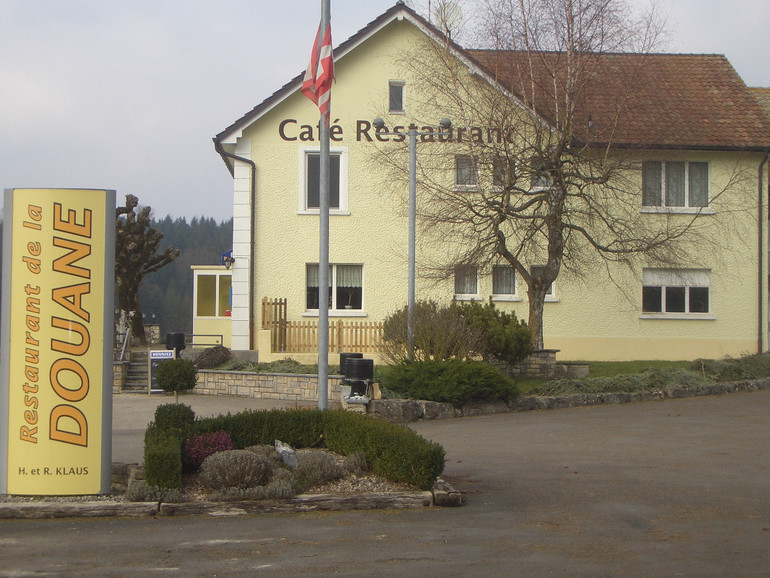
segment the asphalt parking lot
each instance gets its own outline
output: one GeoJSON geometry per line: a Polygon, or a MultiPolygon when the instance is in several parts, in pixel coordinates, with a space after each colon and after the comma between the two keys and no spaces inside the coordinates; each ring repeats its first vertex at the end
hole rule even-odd
{"type": "MultiPolygon", "coordinates": [[[[422,435],[443,444],[447,451],[446,478],[467,495],[466,507],[280,515],[243,515],[227,510],[216,516],[182,518],[34,520],[0,521],[0,576],[35,574],[121,576],[172,574],[188,576],[279,575],[464,576],[483,573],[489,576],[606,575],[651,576],[770,576],[770,390],[722,396],[496,415],[418,423],[412,427],[422,435]]],[[[147,404],[144,410],[132,408],[138,417],[151,403],[116,398],[114,423],[118,440],[125,403],[147,404]]]]}

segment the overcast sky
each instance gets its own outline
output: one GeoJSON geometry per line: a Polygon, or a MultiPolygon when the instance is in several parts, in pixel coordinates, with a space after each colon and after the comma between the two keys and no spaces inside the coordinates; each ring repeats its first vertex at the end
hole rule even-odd
{"type": "MultiPolygon", "coordinates": [[[[205,216],[223,220],[232,216],[232,179],[213,147],[212,138],[304,69],[320,16],[320,0],[15,0],[0,0],[0,188],[61,187],[116,189],[120,201],[128,192],[139,197],[141,205],[152,205],[155,216],[205,216]]],[[[671,35],[667,51],[725,54],[748,86],[770,86],[770,0],[658,0],[671,35]]],[[[334,44],[339,44],[394,4],[396,0],[331,0],[334,44]]]]}

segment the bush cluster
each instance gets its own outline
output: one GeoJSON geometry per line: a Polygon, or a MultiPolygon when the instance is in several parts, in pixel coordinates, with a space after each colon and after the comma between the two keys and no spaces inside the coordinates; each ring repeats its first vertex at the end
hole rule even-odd
{"type": "Polygon", "coordinates": [[[505,376],[496,368],[486,363],[478,361],[453,359],[445,361],[425,361],[408,363],[382,368],[379,374],[381,385],[388,390],[408,398],[450,403],[458,409],[470,401],[479,400],[502,400],[507,401],[517,396],[517,386],[513,380],[505,376]]]}
{"type": "MultiPolygon", "coordinates": [[[[414,306],[413,319],[414,360],[443,360],[453,358],[463,359],[474,355],[481,349],[482,333],[460,314],[459,310],[449,307],[440,307],[435,301],[417,301],[414,306]]],[[[407,334],[408,308],[406,306],[386,318],[383,324],[383,333],[380,349],[382,357],[392,363],[401,363],[407,360],[407,334]]]]}
{"type": "MultiPolygon", "coordinates": [[[[413,323],[414,353],[413,361],[437,361],[481,357],[487,360],[498,359],[514,364],[526,358],[532,352],[531,335],[526,323],[518,319],[515,313],[506,313],[495,308],[494,304],[455,303],[443,308],[433,301],[419,301],[415,303],[413,323]]],[[[383,337],[379,351],[385,359],[395,364],[407,361],[407,330],[408,308],[404,307],[387,317],[383,325],[383,337]]]]}
{"type": "Polygon", "coordinates": [[[323,447],[345,456],[347,467],[358,471],[367,466],[375,473],[394,482],[409,484],[429,490],[444,468],[444,450],[440,445],[427,441],[411,430],[369,416],[342,411],[294,410],[273,410],[269,411],[253,411],[195,421],[187,430],[176,429],[165,430],[151,423],[145,435],[145,474],[148,484],[164,488],[181,488],[183,442],[206,433],[229,432],[235,449],[249,448],[249,453],[262,463],[272,464],[274,475],[264,489],[244,488],[244,483],[236,483],[226,477],[228,468],[239,473],[232,476],[245,479],[251,458],[228,457],[236,454],[227,451],[214,453],[203,461],[202,470],[210,460],[218,474],[206,474],[211,479],[217,479],[222,488],[230,488],[226,493],[233,499],[246,496],[273,496],[286,494],[288,486],[301,490],[310,485],[341,476],[343,469],[328,458],[308,457],[300,451],[297,472],[278,473],[284,471],[267,445],[279,439],[296,448],[323,447]]]}
{"type": "Polygon", "coordinates": [[[701,387],[710,383],[709,379],[699,374],[679,368],[671,367],[660,369],[652,369],[636,374],[578,379],[567,378],[550,381],[534,387],[528,391],[528,395],[555,396],[585,393],[610,393],[617,392],[632,393],[646,391],[658,391],[677,386],[692,388],[701,387]]]}
{"type": "Polygon", "coordinates": [[[501,311],[495,308],[494,304],[486,304],[482,305],[476,302],[463,302],[452,304],[467,321],[480,332],[482,337],[479,353],[487,360],[498,359],[513,365],[523,360],[532,353],[531,334],[527,325],[523,320],[519,320],[514,312],[509,313],[501,311]]]}
{"type": "Polygon", "coordinates": [[[738,358],[727,357],[721,360],[698,359],[692,362],[690,369],[708,377],[713,380],[719,382],[736,381],[748,379],[757,379],[770,376],[770,354],[761,354],[745,355],[738,358]]]}
{"type": "Polygon", "coordinates": [[[205,350],[195,359],[194,364],[198,369],[212,369],[222,365],[234,358],[230,350],[223,346],[218,345],[205,350]]]}
{"type": "Polygon", "coordinates": [[[256,363],[244,360],[232,359],[217,367],[216,369],[232,371],[244,371],[258,373],[278,373],[289,374],[314,375],[318,373],[318,369],[317,364],[303,364],[291,358],[287,358],[270,362],[266,362],[256,363]]]}

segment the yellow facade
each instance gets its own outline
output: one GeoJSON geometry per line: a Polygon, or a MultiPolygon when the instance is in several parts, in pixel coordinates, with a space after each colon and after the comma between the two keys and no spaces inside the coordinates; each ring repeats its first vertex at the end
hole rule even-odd
{"type": "MultiPolygon", "coordinates": [[[[700,224],[706,232],[692,249],[686,268],[704,272],[708,280],[709,312],[695,315],[651,315],[642,313],[642,289],[645,263],[639,259],[633,270],[611,264],[608,270],[599,260],[580,277],[562,275],[556,282],[553,296],[545,303],[544,330],[545,348],[560,349],[560,360],[686,359],[735,356],[767,349],[767,232],[758,229],[766,226],[764,200],[758,208],[757,170],[763,158],[762,153],[698,151],[637,151],[638,160],[706,162],[709,168],[709,190],[714,198],[700,224]]],[[[371,124],[375,117],[383,117],[390,129],[417,121],[421,129],[429,118],[437,131],[441,106],[419,106],[419,87],[403,64],[404,57],[431,39],[408,19],[395,19],[337,55],[332,100],[332,154],[340,155],[341,192],[340,209],[330,212],[330,263],[334,266],[361,266],[361,308],[331,310],[329,317],[378,322],[407,303],[407,182],[404,174],[396,176],[399,164],[407,169],[406,143],[378,140],[371,124]],[[404,113],[391,114],[388,109],[388,88],[392,80],[404,85],[404,113]],[[384,162],[382,152],[397,150],[395,170],[384,162]]],[[[244,163],[234,162],[234,187],[233,349],[264,348],[265,336],[256,337],[261,327],[259,304],[263,298],[286,298],[288,320],[316,320],[318,312],[308,309],[308,264],[317,263],[319,251],[319,220],[317,212],[303,208],[306,152],[318,149],[318,110],[297,90],[267,105],[252,121],[219,135],[227,151],[255,162],[254,200],[250,200],[251,172],[244,163]]],[[[416,297],[448,304],[454,297],[454,281],[429,279],[425,267],[440,258],[449,246],[438,237],[420,234],[418,223],[416,297]]],[[[480,269],[476,297],[527,319],[526,286],[518,279],[516,293],[493,300],[491,269],[480,269]]],[[[452,144],[419,142],[418,156],[445,152],[447,159],[453,159],[452,144]]],[[[649,219],[675,219],[689,216],[650,214],[649,219]]]]}

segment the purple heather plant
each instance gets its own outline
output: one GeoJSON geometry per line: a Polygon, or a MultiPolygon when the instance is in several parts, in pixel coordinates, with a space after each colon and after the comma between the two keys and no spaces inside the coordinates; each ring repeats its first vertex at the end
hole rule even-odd
{"type": "Polygon", "coordinates": [[[182,452],[182,459],[184,467],[188,471],[198,471],[206,458],[211,455],[218,452],[230,450],[234,448],[230,434],[224,431],[197,434],[189,438],[184,444],[182,452]]]}

